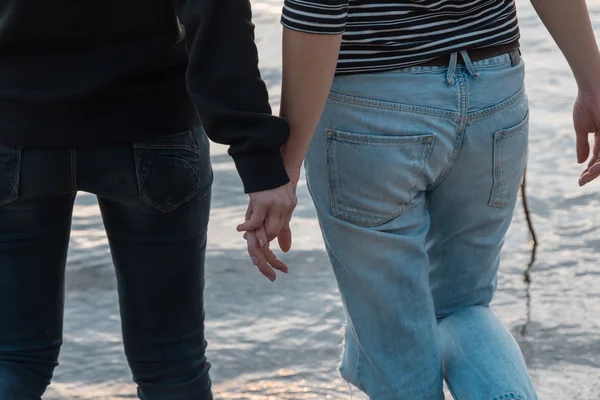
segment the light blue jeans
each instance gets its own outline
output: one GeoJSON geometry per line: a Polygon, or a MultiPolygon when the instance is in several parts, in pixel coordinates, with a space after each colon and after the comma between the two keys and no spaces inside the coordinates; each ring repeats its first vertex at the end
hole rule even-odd
{"type": "Polygon", "coordinates": [[[501,247],[512,216],[527,158],[528,132],[528,104],[524,88],[524,66],[516,52],[473,63],[463,51],[459,65],[455,54],[447,67],[415,67],[383,73],[342,76],[336,78],[306,161],[307,179],[347,314],[343,360],[340,369],[343,377],[375,400],[438,400],[443,398],[442,385],[444,376],[456,400],[538,399],[517,342],[489,308],[495,291],[501,247]]]}

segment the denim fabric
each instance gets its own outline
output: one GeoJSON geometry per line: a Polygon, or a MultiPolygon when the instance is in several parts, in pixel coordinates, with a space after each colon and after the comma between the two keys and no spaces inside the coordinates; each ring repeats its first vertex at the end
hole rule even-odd
{"type": "Polygon", "coordinates": [[[101,149],[25,149],[0,147],[0,400],[39,400],[50,382],[62,342],[65,267],[74,199],[78,189],[97,195],[116,270],[125,350],[141,400],[212,400],[205,348],[203,299],[205,250],[212,178],[208,141],[202,128],[160,138],[148,143],[101,149]]]}
{"type": "Polygon", "coordinates": [[[343,360],[340,369],[343,377],[376,400],[440,400],[444,375],[456,400],[538,399],[516,341],[489,308],[496,286],[500,252],[513,212],[527,158],[528,130],[528,104],[524,89],[524,64],[512,53],[472,63],[463,52],[464,63],[456,65],[456,55],[448,67],[414,67],[390,72],[336,77],[306,161],[307,179],[347,315],[343,360]]]}

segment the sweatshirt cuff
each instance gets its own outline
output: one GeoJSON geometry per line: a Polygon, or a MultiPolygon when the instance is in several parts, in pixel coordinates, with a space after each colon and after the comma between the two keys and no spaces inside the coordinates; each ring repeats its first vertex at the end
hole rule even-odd
{"type": "Polygon", "coordinates": [[[283,186],[290,181],[284,166],[280,150],[279,149],[256,153],[237,155],[233,156],[236,167],[243,183],[245,193],[251,193],[273,189],[283,186]]]}

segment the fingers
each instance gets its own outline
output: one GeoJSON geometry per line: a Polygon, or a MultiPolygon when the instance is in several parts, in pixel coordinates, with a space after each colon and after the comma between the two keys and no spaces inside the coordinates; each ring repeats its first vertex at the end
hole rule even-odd
{"type": "Polygon", "coordinates": [[[253,211],[253,205],[251,201],[250,200],[245,216],[245,221],[251,220],[249,219],[251,218],[253,211]]]}
{"type": "Polygon", "coordinates": [[[281,240],[283,240],[284,247],[281,249],[287,248],[283,251],[289,251],[291,244],[291,231],[289,227],[289,223],[290,221],[298,201],[294,191],[291,186],[288,195],[288,201],[278,208],[272,210],[274,211],[267,218],[265,225],[269,242],[278,237],[280,242],[280,248],[281,246],[281,240]],[[272,219],[271,215],[276,216],[272,219]]]}
{"type": "Polygon", "coordinates": [[[283,226],[278,237],[278,243],[281,250],[286,253],[290,251],[292,244],[292,233],[290,228],[290,224],[291,214],[290,214],[283,226]]]}
{"type": "Polygon", "coordinates": [[[257,239],[253,232],[247,232],[243,235],[247,242],[247,247],[248,253],[252,260],[255,265],[258,265],[260,260],[261,254],[260,248],[259,248],[257,239]]]}
{"type": "Polygon", "coordinates": [[[258,240],[256,236],[253,232],[247,232],[245,236],[247,241],[248,253],[250,255],[253,262],[257,267],[262,274],[272,282],[276,281],[276,274],[275,272],[268,263],[261,250],[259,246],[258,240]]]}
{"type": "MultiPolygon", "coordinates": [[[[267,208],[261,205],[252,205],[252,211],[248,212],[246,216],[247,221],[237,227],[238,232],[247,231],[245,232],[257,230],[263,225],[267,210],[267,208]],[[248,217],[248,213],[251,213],[249,219],[248,217]]],[[[248,209],[250,210],[251,205],[248,209]]]]}
{"type": "Polygon", "coordinates": [[[277,257],[270,249],[268,245],[261,249],[258,242],[258,239],[255,232],[245,232],[244,237],[247,241],[248,252],[251,257],[253,262],[258,268],[260,272],[272,282],[276,280],[276,274],[273,268],[284,273],[288,273],[288,269],[287,265],[277,258],[277,257]]]}
{"type": "Polygon", "coordinates": [[[599,133],[598,131],[594,133],[594,144],[592,152],[592,161],[589,163],[591,164],[595,163],[598,159],[600,155],[600,131],[599,133]]]}
{"type": "Polygon", "coordinates": [[[592,156],[586,168],[582,173],[579,180],[579,185],[582,186],[596,179],[600,174],[600,164],[599,160],[600,156],[600,132],[596,132],[594,135],[594,144],[592,152],[592,156]]]}
{"type": "Polygon", "coordinates": [[[254,232],[258,240],[259,246],[262,249],[266,247],[264,246],[268,246],[269,241],[267,237],[267,234],[263,225],[259,229],[254,232]]]}
{"type": "Polygon", "coordinates": [[[588,136],[588,132],[580,131],[576,131],[576,145],[577,159],[579,164],[584,163],[588,159],[590,150],[588,136]]]}
{"type": "Polygon", "coordinates": [[[589,183],[594,180],[599,176],[600,176],[600,162],[596,162],[596,163],[587,169],[581,176],[579,180],[579,186],[583,186],[589,183]]]}
{"type": "Polygon", "coordinates": [[[284,225],[285,221],[285,216],[278,212],[278,210],[273,210],[266,218],[264,226],[266,233],[267,238],[269,242],[275,239],[280,233],[284,225]]]}
{"type": "Polygon", "coordinates": [[[246,221],[238,226],[237,231],[244,232],[244,237],[247,241],[248,253],[262,274],[270,280],[275,282],[276,276],[275,270],[287,273],[289,268],[269,249],[269,243],[277,237],[281,249],[285,252],[290,250],[292,242],[292,236],[289,224],[295,207],[298,203],[294,188],[290,183],[282,187],[269,191],[255,193],[250,195],[251,200],[246,213],[246,221]]]}
{"type": "Polygon", "coordinates": [[[238,231],[253,231],[258,229],[264,222],[268,241],[273,240],[279,233],[284,224],[287,217],[294,209],[297,203],[297,198],[295,193],[295,189],[292,182],[278,188],[261,192],[251,193],[250,195],[252,210],[248,209],[246,222],[238,226],[238,231]]]}
{"type": "Polygon", "coordinates": [[[288,268],[286,264],[277,258],[277,256],[273,253],[269,247],[267,247],[263,249],[263,254],[266,260],[270,265],[271,267],[280,271],[284,273],[288,273],[288,268]]]}

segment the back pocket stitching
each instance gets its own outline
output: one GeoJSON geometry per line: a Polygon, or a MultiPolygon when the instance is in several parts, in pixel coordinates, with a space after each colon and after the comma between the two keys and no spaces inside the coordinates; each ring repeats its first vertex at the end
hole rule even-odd
{"type": "Polygon", "coordinates": [[[199,144],[195,132],[197,131],[194,129],[188,129],[188,130],[174,134],[156,137],[153,141],[145,143],[134,143],[133,147],[137,149],[158,150],[166,149],[181,150],[185,150],[190,151],[196,154],[200,154],[199,144]],[[160,144],[160,140],[167,140],[170,138],[174,138],[190,135],[192,140],[193,146],[182,144],[160,144]]]}
{"type": "MultiPolygon", "coordinates": [[[[152,196],[149,195],[144,192],[145,185],[155,157],[154,153],[156,149],[134,146],[135,157],[136,161],[136,171],[138,179],[138,189],[139,199],[144,202],[153,206],[163,213],[167,213],[174,210],[181,205],[187,202],[198,194],[200,185],[200,173],[188,160],[181,158],[177,158],[186,164],[194,173],[195,184],[194,188],[189,195],[183,198],[178,202],[166,207],[153,200],[152,196]],[[147,152],[150,152],[150,158],[146,165],[143,161],[145,156],[149,156],[147,152]]],[[[170,147],[166,146],[169,149],[178,149],[174,146],[170,147]]]]}
{"type": "Polygon", "coordinates": [[[342,204],[346,211],[338,206],[339,201],[333,193],[341,186],[337,182],[332,171],[332,160],[335,159],[332,143],[337,141],[343,143],[360,145],[361,144],[379,145],[402,144],[424,144],[421,154],[416,151],[412,151],[410,160],[412,165],[416,161],[422,160],[422,165],[414,171],[413,176],[417,178],[423,174],[426,168],[427,162],[431,154],[435,140],[435,136],[430,134],[414,136],[393,136],[363,135],[329,129],[326,132],[326,147],[325,151],[326,169],[328,183],[331,208],[334,216],[351,223],[366,227],[372,227],[384,224],[404,214],[406,210],[412,203],[416,193],[415,189],[418,185],[417,179],[408,191],[408,198],[406,202],[400,205],[398,209],[386,217],[370,222],[365,218],[360,219],[351,217],[347,214],[359,213],[365,210],[346,204],[342,204]]]}
{"type": "Polygon", "coordinates": [[[5,170],[7,179],[10,185],[10,193],[4,200],[0,202],[0,206],[10,203],[18,199],[18,191],[20,179],[21,159],[22,150],[20,148],[8,147],[3,147],[11,152],[8,160],[5,159],[4,155],[2,155],[2,167],[5,170]],[[11,166],[13,153],[16,157],[14,169],[11,166]]]}
{"type": "MultiPolygon", "coordinates": [[[[505,140],[518,135],[523,135],[528,133],[523,131],[527,126],[529,119],[529,112],[527,112],[525,118],[518,124],[510,128],[496,132],[494,136],[493,157],[493,182],[490,196],[489,205],[493,207],[501,208],[505,208],[508,206],[510,199],[503,197],[504,186],[507,185],[502,182],[503,168],[504,161],[503,163],[500,146],[505,140]]],[[[527,163],[527,154],[526,157],[525,163],[527,163]]]]}

